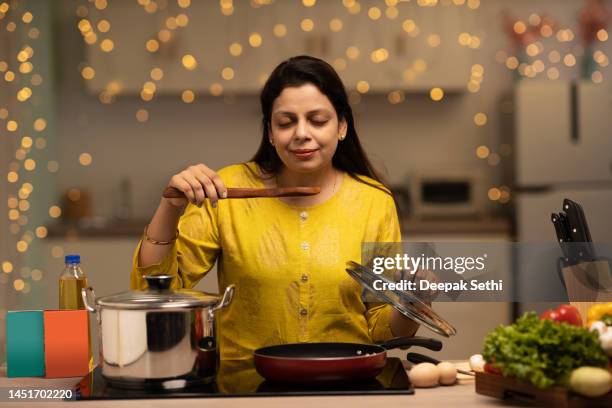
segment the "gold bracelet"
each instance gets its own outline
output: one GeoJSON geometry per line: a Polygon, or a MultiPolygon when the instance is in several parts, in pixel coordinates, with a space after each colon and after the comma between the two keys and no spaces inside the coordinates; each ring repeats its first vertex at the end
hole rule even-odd
{"type": "Polygon", "coordinates": [[[174,238],[168,241],[158,241],[153,239],[148,236],[148,229],[149,225],[148,224],[145,226],[144,233],[144,238],[146,241],[156,245],[167,245],[171,244],[175,242],[179,235],[179,231],[177,228],[176,233],[176,234],[174,238]]]}

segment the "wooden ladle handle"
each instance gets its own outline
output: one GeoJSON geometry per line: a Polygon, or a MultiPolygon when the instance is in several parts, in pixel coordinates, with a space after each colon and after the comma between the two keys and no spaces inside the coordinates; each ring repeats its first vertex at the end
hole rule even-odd
{"type": "MultiPolygon", "coordinates": [[[[317,195],[320,191],[320,187],[284,187],[282,188],[227,188],[228,195],[227,198],[248,198],[271,197],[282,197],[305,196],[317,195]]],[[[166,187],[163,193],[163,198],[185,198],[184,193],[180,190],[173,187],[166,187]]]]}

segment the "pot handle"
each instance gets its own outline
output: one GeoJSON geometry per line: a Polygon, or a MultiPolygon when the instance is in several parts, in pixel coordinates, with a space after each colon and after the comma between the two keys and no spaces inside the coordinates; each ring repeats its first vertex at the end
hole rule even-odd
{"type": "Polygon", "coordinates": [[[95,293],[93,287],[89,286],[90,287],[82,288],[81,293],[84,305],[89,312],[96,313],[98,312],[98,308],[96,307],[95,300],[95,293]]]}
{"type": "Polygon", "coordinates": [[[379,345],[387,350],[397,348],[407,348],[413,346],[417,346],[426,348],[435,351],[440,351],[443,345],[442,342],[436,339],[418,336],[411,337],[396,337],[379,344],[379,345]]]}
{"type": "Polygon", "coordinates": [[[232,284],[227,287],[226,288],[223,296],[219,303],[216,305],[211,309],[211,313],[213,313],[220,309],[221,309],[227,306],[231,301],[233,297],[235,285],[232,284]]]}

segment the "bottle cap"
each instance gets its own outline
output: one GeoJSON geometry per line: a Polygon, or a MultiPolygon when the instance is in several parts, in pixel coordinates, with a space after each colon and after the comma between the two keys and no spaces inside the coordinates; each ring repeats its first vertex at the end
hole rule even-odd
{"type": "Polygon", "coordinates": [[[65,263],[68,264],[80,263],[80,255],[72,254],[70,255],[66,255],[65,258],[65,263]]]}

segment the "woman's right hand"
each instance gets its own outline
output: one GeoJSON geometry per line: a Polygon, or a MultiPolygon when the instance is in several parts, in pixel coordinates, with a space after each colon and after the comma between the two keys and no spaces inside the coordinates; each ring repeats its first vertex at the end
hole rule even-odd
{"type": "Polygon", "coordinates": [[[172,206],[178,208],[183,208],[187,206],[188,201],[195,205],[201,207],[207,197],[210,201],[212,206],[216,207],[218,199],[227,197],[227,190],[223,182],[220,177],[216,172],[202,163],[190,166],[184,170],[172,176],[168,184],[169,187],[173,187],[183,192],[186,198],[163,198],[172,206]]]}

